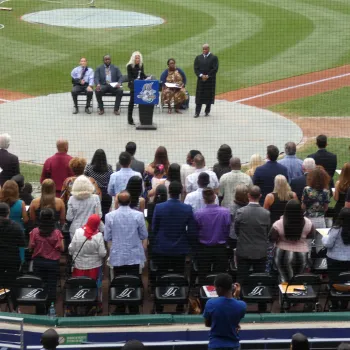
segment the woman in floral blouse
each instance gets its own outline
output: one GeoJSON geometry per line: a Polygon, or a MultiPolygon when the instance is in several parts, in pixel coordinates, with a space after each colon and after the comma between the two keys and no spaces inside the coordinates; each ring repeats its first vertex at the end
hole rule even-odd
{"type": "Polygon", "coordinates": [[[328,209],[328,205],[330,202],[330,197],[329,184],[330,178],[327,172],[321,167],[317,167],[307,175],[307,186],[304,188],[302,198],[302,208],[305,212],[305,216],[309,218],[312,222],[315,228],[326,228],[325,218],[325,214],[328,209]]]}

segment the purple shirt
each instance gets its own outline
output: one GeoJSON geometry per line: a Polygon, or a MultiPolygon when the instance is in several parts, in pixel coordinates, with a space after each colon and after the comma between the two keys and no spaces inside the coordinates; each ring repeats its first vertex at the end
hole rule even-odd
{"type": "Polygon", "coordinates": [[[197,224],[200,244],[201,243],[209,246],[221,244],[225,244],[229,236],[231,221],[231,217],[230,210],[224,207],[221,207],[215,204],[210,204],[199,210],[194,213],[195,220],[197,224]]]}

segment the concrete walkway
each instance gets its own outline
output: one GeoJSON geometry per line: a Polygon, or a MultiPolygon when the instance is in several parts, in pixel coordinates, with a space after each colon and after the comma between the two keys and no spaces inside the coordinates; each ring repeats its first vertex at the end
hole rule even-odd
{"type": "MultiPolygon", "coordinates": [[[[113,109],[107,108],[103,117],[97,114],[97,104],[94,99],[94,112],[90,115],[85,114],[83,106],[79,115],[72,115],[72,102],[70,93],[60,93],[4,103],[0,105],[1,132],[7,132],[12,136],[11,151],[19,156],[20,160],[38,163],[44,163],[45,159],[55,153],[55,141],[59,138],[69,139],[71,155],[86,157],[90,161],[96,149],[103,148],[106,152],[108,161],[114,168],[119,154],[128,141],[135,141],[138,147],[136,156],[147,163],[151,162],[156,149],[160,144],[167,148],[170,162],[185,163],[186,155],[190,149],[198,149],[205,155],[207,166],[212,166],[216,161],[217,150],[221,144],[226,143],[231,146],[234,155],[240,157],[242,162],[248,162],[251,155],[255,153],[265,156],[267,144],[276,144],[282,152],[286,141],[300,142],[303,136],[300,128],[290,120],[270,111],[223,100],[217,101],[213,107],[210,117],[193,118],[194,112],[194,97],[191,97],[190,108],[181,115],[173,114],[169,115],[165,109],[162,113],[159,108],[155,108],[154,121],[159,128],[155,131],[139,131],[127,124],[127,108],[123,106],[121,116],[114,116],[113,109]]],[[[136,123],[138,120],[138,109],[135,108],[134,117],[136,123]]]]}

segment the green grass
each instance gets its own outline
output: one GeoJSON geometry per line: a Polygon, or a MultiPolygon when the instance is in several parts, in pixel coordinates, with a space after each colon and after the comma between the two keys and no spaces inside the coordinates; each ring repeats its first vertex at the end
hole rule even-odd
{"type": "Polygon", "coordinates": [[[343,117],[345,116],[350,117],[350,106],[349,102],[350,98],[350,87],[345,87],[340,89],[323,93],[313,96],[299,99],[289,102],[273,106],[269,109],[273,111],[287,115],[293,115],[313,117],[319,117],[323,116],[332,117],[343,117]]]}
{"type": "MultiPolygon", "coordinates": [[[[350,149],[349,151],[350,143],[350,138],[329,138],[328,143],[327,150],[333,153],[337,154],[337,169],[341,169],[343,167],[344,163],[349,162],[350,154],[350,149]]],[[[317,147],[314,142],[308,143],[297,151],[297,156],[302,159],[305,159],[308,155],[317,151],[317,147]]],[[[334,180],[337,180],[339,174],[335,174],[334,180]]]]}
{"type": "Polygon", "coordinates": [[[150,0],[146,1],[124,0],[96,0],[96,7],[143,12],[162,17],[167,21],[161,26],[138,28],[103,29],[78,29],[30,24],[20,20],[21,16],[27,13],[58,8],[77,7],[85,0],[61,0],[62,4],[45,2],[37,0],[17,0],[10,5],[15,9],[11,12],[1,12],[0,23],[5,25],[0,34],[0,66],[2,67],[0,87],[37,95],[71,90],[70,72],[82,56],[87,56],[91,67],[99,65],[104,54],[111,53],[113,62],[125,72],[125,65],[134,49],[140,50],[144,55],[146,73],[158,76],[166,66],[166,60],[170,57],[175,57],[179,67],[184,69],[188,77],[188,89],[193,95],[196,81],[193,71],[194,56],[201,52],[201,45],[206,42],[210,43],[213,52],[219,56],[220,64],[217,87],[217,93],[223,92],[287,77],[337,66],[349,62],[350,56],[349,39],[350,5],[347,0],[332,1],[324,0],[299,0],[294,1],[266,0],[253,1],[245,0],[230,1],[224,0],[150,0]]]}
{"type": "Polygon", "coordinates": [[[21,173],[24,177],[25,178],[25,182],[39,182],[42,170],[42,166],[33,164],[25,163],[21,163],[20,165],[20,169],[21,173]]]}

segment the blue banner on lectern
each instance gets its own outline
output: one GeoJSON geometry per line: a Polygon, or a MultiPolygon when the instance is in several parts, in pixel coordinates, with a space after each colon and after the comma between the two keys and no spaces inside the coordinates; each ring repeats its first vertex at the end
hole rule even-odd
{"type": "Polygon", "coordinates": [[[157,80],[134,80],[134,104],[154,105],[159,103],[159,81],[157,80]]]}

